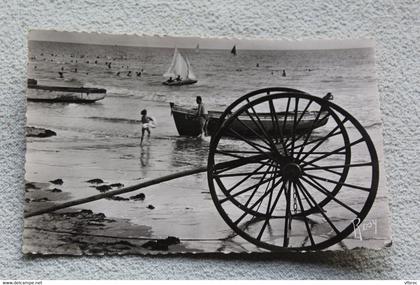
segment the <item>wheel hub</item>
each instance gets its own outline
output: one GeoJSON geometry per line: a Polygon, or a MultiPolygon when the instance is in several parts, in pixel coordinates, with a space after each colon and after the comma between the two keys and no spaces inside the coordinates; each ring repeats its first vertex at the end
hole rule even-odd
{"type": "Polygon", "coordinates": [[[296,163],[292,162],[285,165],[282,170],[283,174],[283,175],[286,180],[295,181],[301,176],[302,172],[301,167],[296,163]]]}

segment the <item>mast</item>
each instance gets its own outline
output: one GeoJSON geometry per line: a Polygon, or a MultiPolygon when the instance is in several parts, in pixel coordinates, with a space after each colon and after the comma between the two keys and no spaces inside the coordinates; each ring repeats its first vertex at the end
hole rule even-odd
{"type": "Polygon", "coordinates": [[[186,55],[185,59],[187,63],[187,78],[189,79],[196,80],[196,76],[195,75],[193,72],[191,65],[187,56],[186,55]]]}

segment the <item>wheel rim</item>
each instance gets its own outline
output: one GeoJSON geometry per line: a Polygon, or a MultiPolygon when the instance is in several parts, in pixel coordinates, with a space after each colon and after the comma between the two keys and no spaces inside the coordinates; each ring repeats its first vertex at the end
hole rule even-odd
{"type": "Polygon", "coordinates": [[[309,250],[326,248],[342,240],[354,230],[354,221],[361,222],[366,216],[373,203],[378,185],[378,161],[372,141],[366,131],[355,118],[335,104],[302,92],[282,92],[260,97],[251,101],[245,95],[244,102],[235,102],[236,106],[240,106],[234,113],[229,115],[212,138],[208,162],[208,181],[213,200],[220,214],[230,227],[238,234],[255,245],[271,250],[309,250]],[[356,190],[364,192],[357,208],[348,196],[356,190]],[[366,178],[364,184],[354,184],[354,175],[360,172],[363,168],[366,178]],[[347,211],[344,216],[345,222],[336,220],[343,209],[347,211]],[[365,162],[358,161],[364,151],[367,158],[365,162]],[[224,137],[228,134],[237,138],[233,141],[224,137]],[[322,231],[329,226],[330,232],[322,231]],[[335,217],[329,217],[329,210],[335,217]],[[351,130],[352,140],[347,130],[351,130]],[[345,181],[350,174],[350,182],[345,181]],[[236,148],[231,150],[233,144],[236,148]]]}

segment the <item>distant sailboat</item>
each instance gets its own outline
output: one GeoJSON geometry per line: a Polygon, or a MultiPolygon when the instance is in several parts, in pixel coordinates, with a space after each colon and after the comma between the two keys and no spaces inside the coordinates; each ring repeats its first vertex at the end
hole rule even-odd
{"type": "Polygon", "coordinates": [[[198,53],[200,48],[199,44],[198,42],[195,50],[196,53],[198,53]]]}
{"type": "Polygon", "coordinates": [[[237,55],[236,46],[237,45],[234,45],[231,51],[231,55],[232,53],[235,57],[237,55]]]}
{"type": "Polygon", "coordinates": [[[176,47],[175,49],[171,65],[170,66],[166,73],[163,74],[164,77],[169,79],[163,83],[164,85],[175,86],[185,85],[189,84],[193,84],[197,82],[196,78],[194,74],[188,58],[183,56],[176,47]]]}

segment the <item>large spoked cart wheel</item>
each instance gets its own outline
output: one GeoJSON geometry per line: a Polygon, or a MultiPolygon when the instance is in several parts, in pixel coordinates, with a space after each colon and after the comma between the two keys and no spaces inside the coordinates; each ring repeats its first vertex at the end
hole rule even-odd
{"type": "Polygon", "coordinates": [[[210,192],[217,209],[228,225],[239,235],[257,246],[274,251],[299,251],[325,249],[341,241],[354,231],[356,225],[361,223],[371,208],[378,188],[379,172],[378,160],[374,146],[367,132],[357,120],[342,108],[329,101],[329,97],[319,98],[298,90],[286,88],[267,88],[252,92],[240,98],[227,108],[220,120],[220,126],[211,139],[207,170],[210,192]]]}

